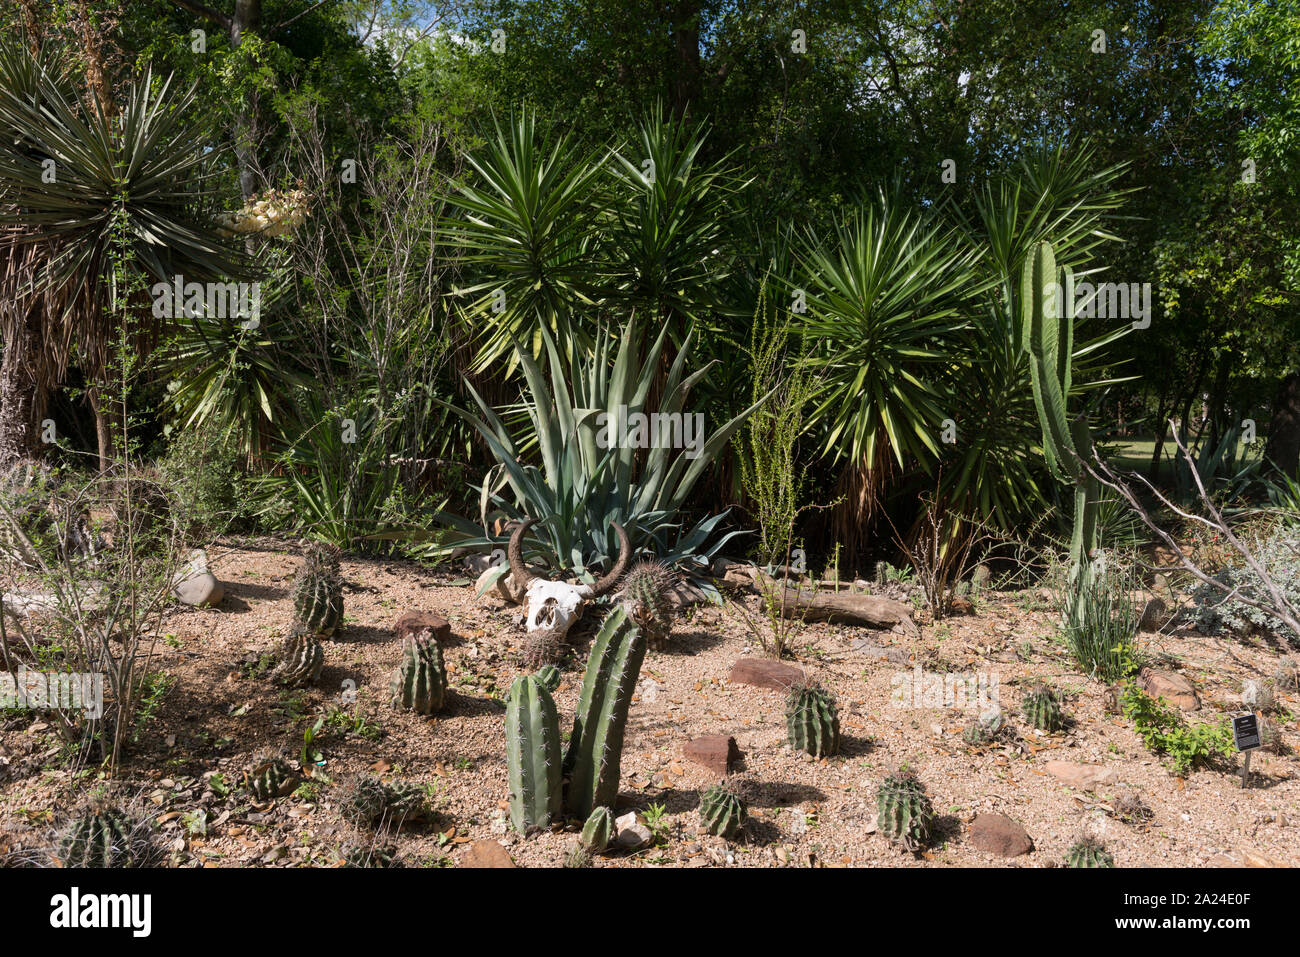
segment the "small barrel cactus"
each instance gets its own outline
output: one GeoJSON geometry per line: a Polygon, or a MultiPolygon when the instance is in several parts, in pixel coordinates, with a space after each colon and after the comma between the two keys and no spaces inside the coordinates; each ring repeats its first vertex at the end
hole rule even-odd
{"type": "Polygon", "coordinates": [[[291,687],[302,687],[316,683],[319,678],[324,659],[323,646],[313,635],[301,630],[295,630],[282,644],[277,664],[270,674],[271,681],[291,687]]]}
{"type": "Polygon", "coordinates": [[[1059,730],[1064,727],[1064,718],[1057,694],[1047,685],[1039,683],[1032,686],[1026,691],[1022,704],[1025,719],[1034,728],[1050,732],[1059,730]]]}
{"type": "Polygon", "coordinates": [[[627,574],[617,597],[627,611],[629,618],[642,630],[650,650],[660,651],[667,648],[673,623],[673,607],[669,595],[673,580],[673,573],[665,566],[655,561],[643,561],[636,564],[627,574]]]}
{"type": "Polygon", "coordinates": [[[1072,868],[1114,868],[1114,858],[1107,852],[1102,844],[1094,838],[1085,837],[1076,842],[1069,850],[1066,857],[1066,866],[1072,868]]]}
{"type": "Polygon", "coordinates": [[[703,791],[700,802],[700,820],[710,834],[731,840],[744,825],[746,814],[745,805],[736,793],[725,784],[720,784],[703,791]]]}
{"type": "Polygon", "coordinates": [[[63,834],[58,846],[59,856],[64,868],[121,868],[145,866],[149,863],[153,847],[151,833],[147,822],[137,821],[115,807],[101,806],[88,809],[71,823],[63,834]]]}
{"type": "Polygon", "coordinates": [[[390,683],[393,706],[423,715],[433,714],[443,708],[446,696],[447,680],[441,649],[432,631],[426,629],[403,640],[401,663],[390,683]]]}
{"type": "Polygon", "coordinates": [[[256,800],[265,801],[291,794],[299,786],[300,778],[285,761],[279,758],[269,758],[258,762],[249,770],[245,772],[244,779],[245,786],[256,800]]]}
{"type": "Polygon", "coordinates": [[[544,665],[535,672],[534,676],[542,687],[549,693],[554,693],[559,687],[562,680],[562,676],[558,667],[552,664],[544,665]]]}
{"type": "Polygon", "coordinates": [[[552,629],[542,629],[526,638],[523,654],[525,668],[538,669],[559,661],[563,655],[566,645],[563,635],[552,629]]]}
{"type": "Polygon", "coordinates": [[[1278,663],[1274,675],[1274,680],[1278,688],[1292,693],[1300,692],[1300,659],[1290,656],[1282,658],[1278,663]]]}
{"type": "Polygon", "coordinates": [[[996,740],[1004,728],[1004,719],[1000,710],[970,720],[963,729],[963,739],[968,745],[977,746],[988,744],[996,740]]]}
{"type": "Polygon", "coordinates": [[[570,848],[565,867],[576,868],[588,867],[593,857],[604,852],[613,838],[615,825],[612,811],[607,807],[596,807],[585,823],[580,835],[570,848]]]}
{"type": "Polygon", "coordinates": [[[340,570],[340,552],[337,547],[319,543],[308,546],[303,563],[296,574],[293,585],[293,598],[297,624],[304,630],[314,635],[328,638],[334,634],[342,620],[344,608],[340,570]]]}
{"type": "Polygon", "coordinates": [[[341,813],[347,822],[360,829],[375,829],[390,823],[398,827],[405,823],[425,820],[428,816],[428,809],[423,790],[417,785],[405,782],[388,784],[368,775],[363,775],[355,780],[342,796],[341,813]]]}
{"type": "Polygon", "coordinates": [[[840,746],[840,726],[835,699],[827,692],[812,685],[800,685],[791,689],[786,703],[787,741],[792,749],[806,752],[816,757],[838,754],[840,746]]]}
{"type": "Polygon", "coordinates": [[[885,778],[877,791],[878,829],[888,839],[902,844],[909,850],[916,851],[929,841],[935,817],[930,799],[927,795],[924,786],[912,771],[901,770],[885,778]]]}

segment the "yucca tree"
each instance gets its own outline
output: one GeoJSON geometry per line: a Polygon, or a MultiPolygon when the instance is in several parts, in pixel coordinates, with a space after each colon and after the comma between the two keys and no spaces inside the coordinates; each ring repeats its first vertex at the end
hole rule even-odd
{"type": "Polygon", "coordinates": [[[203,282],[247,274],[248,266],[201,213],[206,195],[202,186],[212,160],[193,91],[178,93],[149,69],[129,84],[119,98],[120,110],[109,114],[93,92],[79,98],[49,61],[12,38],[1,61],[19,64],[29,78],[28,86],[0,83],[0,126],[10,134],[0,146],[0,192],[8,203],[0,224],[9,228],[1,248],[10,257],[28,243],[47,244],[52,251],[32,277],[26,294],[58,293],[61,310],[43,315],[46,334],[73,350],[94,385],[90,396],[96,412],[101,466],[106,468],[112,445],[107,404],[115,344],[126,333],[141,352],[150,347],[161,324],[153,317],[146,292],[150,283],[182,276],[185,282],[203,282]]]}
{"type": "Polygon", "coordinates": [[[837,534],[851,552],[860,543],[865,524],[877,505],[887,475],[913,461],[927,465],[937,460],[943,420],[950,416],[941,382],[947,365],[960,360],[957,347],[966,324],[965,305],[980,292],[982,282],[974,268],[974,253],[952,229],[902,208],[897,198],[881,194],[876,202],[856,209],[828,238],[806,235],[796,252],[807,300],[799,330],[812,347],[807,362],[820,387],[809,421],[819,436],[825,456],[841,467],[841,490],[847,494],[847,507],[840,512],[837,534]]]}
{"type": "Polygon", "coordinates": [[[474,175],[449,198],[450,214],[442,225],[443,240],[457,247],[470,281],[453,292],[465,322],[481,341],[471,372],[481,372],[512,352],[512,338],[518,338],[539,355],[542,328],[552,330],[563,343],[590,344],[590,334],[577,319],[580,310],[592,308],[604,295],[597,259],[607,203],[606,151],[585,149],[571,136],[540,128],[535,110],[523,108],[503,125],[499,121],[484,148],[466,157],[474,175]]]}

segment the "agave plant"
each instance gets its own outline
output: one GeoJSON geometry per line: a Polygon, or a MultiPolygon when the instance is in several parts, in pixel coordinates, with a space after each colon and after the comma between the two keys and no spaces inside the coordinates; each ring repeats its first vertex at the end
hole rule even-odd
{"type": "MultiPolygon", "coordinates": [[[[686,449],[673,436],[673,423],[683,421],[691,388],[709,372],[712,362],[687,376],[692,337],[689,333],[668,371],[657,410],[648,405],[668,331],[664,326],[642,358],[639,323],[632,319],[618,334],[600,329],[592,354],[564,363],[548,331],[540,330],[550,369],[550,381],[528,350],[516,343],[516,353],[526,380],[528,426],[513,434],[494,410],[469,386],[482,416],[460,409],[454,410],[480,432],[497,461],[503,484],[498,490],[490,474],[481,487],[484,526],[491,508],[512,519],[537,518],[532,536],[524,541],[524,558],[581,575],[609,569],[618,551],[611,530],[615,522],[625,528],[636,554],[648,550],[666,564],[683,566],[685,571],[706,566],[736,531],[709,542],[726,513],[706,516],[684,531],[682,518],[693,488],[756,404],[709,433],[694,436],[694,448],[686,449]],[[653,415],[646,449],[621,442],[602,442],[621,413],[631,422],[634,415],[653,415]],[[523,460],[535,435],[537,465],[523,460]]],[[[457,516],[444,514],[439,517],[466,536],[461,546],[499,546],[506,539],[484,535],[482,527],[457,516]]]]}

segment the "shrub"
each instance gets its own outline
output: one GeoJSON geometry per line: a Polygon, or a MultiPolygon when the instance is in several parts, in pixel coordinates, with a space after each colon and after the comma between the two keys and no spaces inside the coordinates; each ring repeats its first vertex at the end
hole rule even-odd
{"type": "Polygon", "coordinates": [[[1170,759],[1169,770],[1180,777],[1192,770],[1231,757],[1235,751],[1231,722],[1226,718],[1190,727],[1177,712],[1143,692],[1133,681],[1125,686],[1121,701],[1123,715],[1132,721],[1145,746],[1154,753],[1167,755],[1170,759]]]}
{"type": "MultiPolygon", "coordinates": [[[[1235,593],[1224,599],[1226,593],[1207,584],[1201,584],[1193,590],[1192,597],[1196,604],[1193,619],[1200,630],[1210,634],[1218,634],[1225,630],[1236,633],[1248,633],[1258,629],[1267,631],[1300,645],[1300,635],[1288,628],[1279,617],[1241,601],[1238,596],[1268,604],[1271,597],[1260,575],[1240,558],[1239,563],[1228,566],[1212,577],[1235,593]]],[[[1256,531],[1248,540],[1251,552],[1293,608],[1300,608],[1300,524],[1280,523],[1268,529],[1256,531]]]]}
{"type": "Polygon", "coordinates": [[[1132,565],[1101,560],[1095,574],[1075,586],[1067,584],[1058,590],[1057,599],[1062,612],[1061,630],[1073,658],[1083,672],[1093,679],[1112,682],[1128,676],[1133,669],[1136,650],[1134,640],[1139,624],[1139,611],[1131,595],[1141,584],[1132,565]]]}

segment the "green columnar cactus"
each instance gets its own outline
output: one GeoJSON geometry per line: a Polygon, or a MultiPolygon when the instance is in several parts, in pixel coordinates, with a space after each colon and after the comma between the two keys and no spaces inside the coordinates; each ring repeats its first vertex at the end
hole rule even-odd
{"type": "Polygon", "coordinates": [[[1052,244],[1043,241],[1026,257],[1021,286],[1021,324],[1022,346],[1029,353],[1034,395],[1042,432],[1044,452],[1050,470],[1058,481],[1074,487],[1074,519],[1071,546],[1071,580],[1081,586],[1093,576],[1089,569],[1098,547],[1097,524],[1100,484],[1084,467],[1080,456],[1092,455],[1092,435],[1083,416],[1071,420],[1068,411],[1068,398],[1072,382],[1073,304],[1060,291],[1073,289],[1073,278],[1070,269],[1064,269],[1064,283],[1060,284],[1052,244]]]}
{"type": "Polygon", "coordinates": [[[1058,696],[1050,687],[1040,683],[1032,686],[1026,690],[1022,705],[1025,718],[1032,727],[1049,732],[1059,730],[1064,726],[1064,719],[1058,696]]]}
{"type": "Polygon", "coordinates": [[[302,565],[295,576],[293,588],[293,598],[297,624],[304,630],[312,634],[327,638],[333,635],[342,620],[344,607],[339,563],[340,553],[337,547],[317,543],[309,546],[302,565]]]}
{"type": "Polygon", "coordinates": [[[884,780],[877,792],[878,828],[887,839],[903,844],[908,850],[916,851],[928,842],[934,821],[934,812],[924,787],[913,772],[900,770],[884,780]]]}
{"type": "Polygon", "coordinates": [[[1114,858],[1108,853],[1100,842],[1092,838],[1082,838],[1069,849],[1066,859],[1066,866],[1072,868],[1114,868],[1114,858]]]}
{"type": "Polygon", "coordinates": [[[274,682],[292,687],[302,687],[313,684],[318,680],[323,665],[324,653],[321,643],[311,634],[301,631],[296,631],[287,638],[282,645],[276,666],[269,675],[274,682]]]}
{"type": "Polygon", "coordinates": [[[146,864],[150,845],[147,828],[114,807],[91,808],[70,824],[59,842],[59,856],[65,868],[110,868],[142,866],[146,864]]]}
{"type": "Polygon", "coordinates": [[[580,868],[589,866],[593,857],[604,852],[613,838],[615,825],[612,811],[606,807],[596,807],[585,823],[579,838],[571,845],[565,867],[580,868]]]}
{"type": "Polygon", "coordinates": [[[557,713],[553,700],[539,680],[532,676],[524,676],[515,680],[507,696],[506,741],[509,785],[509,808],[513,827],[522,834],[533,827],[545,828],[561,812],[562,784],[561,745],[557,713]]]}
{"type": "Polygon", "coordinates": [[[549,693],[553,694],[559,687],[563,678],[558,667],[552,664],[542,665],[535,673],[534,676],[542,687],[549,693]]]}
{"type": "Polygon", "coordinates": [[[596,806],[612,806],[617,795],[624,733],[632,696],[646,652],[644,633],[630,620],[623,606],[616,606],[603,623],[592,646],[567,751],[564,760],[564,771],[568,781],[564,799],[565,813],[572,817],[586,818],[596,806]]]}
{"type": "Polygon", "coordinates": [[[829,693],[812,685],[794,686],[790,692],[786,703],[787,741],[792,750],[804,751],[816,757],[838,754],[840,745],[840,725],[835,700],[829,693]]]}
{"type": "Polygon", "coordinates": [[[390,684],[393,706],[427,715],[440,711],[445,703],[447,680],[441,649],[431,630],[426,630],[408,637],[403,642],[402,661],[390,684]]]}
{"type": "Polygon", "coordinates": [[[294,791],[300,782],[299,777],[283,759],[271,758],[259,762],[246,772],[244,778],[245,785],[254,798],[260,801],[264,801],[286,796],[294,791]]]}
{"type": "Polygon", "coordinates": [[[724,784],[720,784],[703,791],[700,803],[700,815],[701,821],[710,834],[731,840],[743,826],[746,818],[746,810],[744,804],[736,793],[724,784]]]}
{"type": "Polygon", "coordinates": [[[673,574],[661,563],[643,560],[633,567],[624,580],[618,599],[623,605],[632,621],[641,629],[646,638],[648,648],[652,650],[664,650],[667,646],[673,623],[673,608],[668,596],[673,574]]]}

